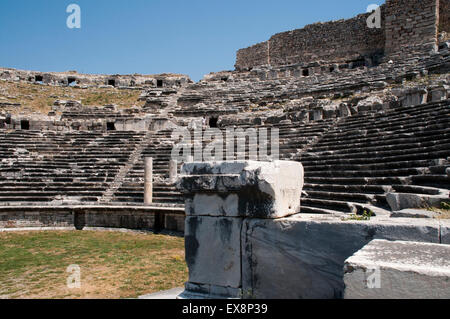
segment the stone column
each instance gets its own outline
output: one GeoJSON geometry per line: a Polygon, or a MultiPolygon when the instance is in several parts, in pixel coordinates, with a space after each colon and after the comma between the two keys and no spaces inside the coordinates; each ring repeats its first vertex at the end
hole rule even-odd
{"type": "Polygon", "coordinates": [[[270,162],[238,161],[236,162],[225,162],[187,163],[183,165],[177,187],[185,195],[186,213],[185,237],[186,259],[189,269],[189,281],[182,296],[189,298],[194,296],[220,298],[246,298],[246,292],[243,288],[242,258],[244,253],[241,247],[243,227],[245,221],[250,219],[265,220],[280,218],[299,213],[301,193],[303,186],[303,166],[297,162],[278,161],[270,162]]]}
{"type": "Polygon", "coordinates": [[[178,164],[177,160],[170,160],[169,165],[169,178],[171,182],[172,182],[176,181],[178,174],[178,164]]]}
{"type": "Polygon", "coordinates": [[[149,157],[148,157],[146,158],[145,159],[145,168],[144,195],[144,205],[148,205],[152,204],[153,200],[153,193],[152,195],[153,189],[153,158],[149,157]]]}

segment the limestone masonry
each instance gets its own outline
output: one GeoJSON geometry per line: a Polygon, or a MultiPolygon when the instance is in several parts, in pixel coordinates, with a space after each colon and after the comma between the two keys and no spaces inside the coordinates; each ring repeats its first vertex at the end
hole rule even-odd
{"type": "Polygon", "coordinates": [[[380,28],[368,28],[367,20],[379,11],[359,15],[351,19],[313,24],[301,29],[276,34],[267,41],[238,51],[235,70],[207,74],[197,83],[180,74],[140,75],[89,75],[71,71],[59,73],[0,68],[0,232],[21,229],[61,229],[120,228],[185,233],[186,259],[191,274],[182,298],[447,298],[450,290],[448,269],[450,230],[450,0],[388,0],[380,9],[380,28]],[[230,149],[235,152],[224,161],[205,156],[214,145],[214,153],[229,153],[223,139],[230,131],[243,133],[233,135],[230,149]],[[275,140],[275,147],[256,162],[252,150],[259,154],[275,140]],[[269,132],[266,139],[254,136],[253,132],[269,132]],[[241,156],[236,155],[243,140],[246,146],[241,156]]]}
{"type": "Polygon", "coordinates": [[[304,28],[276,34],[267,41],[248,48],[239,50],[237,54],[236,69],[243,70],[265,65],[278,66],[297,64],[306,67],[312,62],[325,61],[329,64],[336,63],[349,63],[363,60],[375,62],[383,54],[388,59],[399,54],[407,55],[415,52],[437,50],[438,34],[450,31],[448,23],[449,0],[388,0],[385,5],[381,5],[381,28],[369,28],[367,21],[371,13],[363,14],[351,19],[309,25],[304,28]]]}

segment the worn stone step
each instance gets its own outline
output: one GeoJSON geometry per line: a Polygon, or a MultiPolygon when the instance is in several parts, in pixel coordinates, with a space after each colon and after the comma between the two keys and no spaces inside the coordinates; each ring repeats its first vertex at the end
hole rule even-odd
{"type": "Polygon", "coordinates": [[[305,183],[304,188],[305,191],[308,192],[308,190],[319,191],[326,191],[340,193],[353,193],[374,194],[384,194],[392,190],[392,186],[382,185],[346,185],[324,184],[313,184],[305,183]]]}
{"type": "Polygon", "coordinates": [[[301,207],[300,214],[305,214],[324,215],[342,215],[346,214],[345,212],[328,209],[321,208],[315,207],[304,206],[302,205],[301,207]]]}
{"type": "Polygon", "coordinates": [[[412,179],[412,183],[417,185],[426,186],[437,187],[439,188],[450,189],[450,178],[446,175],[422,175],[420,176],[413,176],[412,179]]]}
{"type": "Polygon", "coordinates": [[[359,160],[364,161],[368,159],[375,159],[386,162],[394,162],[397,157],[406,158],[405,156],[410,155],[416,160],[433,159],[445,158],[450,155],[450,149],[444,149],[445,146],[441,147],[432,147],[422,148],[418,147],[405,150],[392,150],[384,152],[367,152],[367,151],[351,154],[350,153],[344,154],[327,153],[319,154],[315,154],[311,157],[311,153],[302,154],[300,161],[316,160],[323,159],[324,161],[333,160],[359,160]]]}
{"type": "Polygon", "coordinates": [[[402,169],[380,170],[351,170],[321,171],[310,171],[312,170],[305,171],[305,177],[387,177],[394,176],[399,177],[406,176],[410,176],[423,174],[426,168],[410,168],[406,169],[402,169]]]}
{"type": "Polygon", "coordinates": [[[430,165],[430,160],[412,160],[410,161],[403,161],[382,163],[372,164],[365,164],[367,165],[359,164],[334,164],[330,165],[326,164],[318,165],[317,164],[311,165],[308,163],[303,163],[305,170],[315,171],[317,167],[321,170],[335,171],[338,170],[362,170],[360,171],[369,170],[384,170],[408,168],[426,167],[430,165]]]}
{"type": "Polygon", "coordinates": [[[309,190],[305,192],[308,194],[308,198],[321,199],[333,200],[344,201],[348,201],[368,204],[373,203],[375,198],[374,195],[365,194],[357,193],[344,193],[316,191],[309,190]]]}
{"type": "Polygon", "coordinates": [[[332,210],[340,212],[348,213],[352,213],[353,211],[351,205],[346,202],[321,199],[306,198],[302,198],[301,201],[301,206],[304,207],[322,208],[325,209],[332,210]]]}
{"type": "Polygon", "coordinates": [[[419,135],[412,133],[408,133],[409,137],[407,137],[403,134],[385,135],[381,135],[373,138],[352,140],[344,139],[341,138],[339,141],[325,141],[323,140],[315,145],[314,149],[318,151],[340,150],[341,151],[353,147],[368,147],[400,145],[405,145],[430,141],[450,141],[450,128],[448,132],[440,130],[436,131],[434,135],[419,136],[419,135]]]}
{"type": "Polygon", "coordinates": [[[66,196],[102,196],[104,192],[96,192],[91,190],[85,191],[79,191],[73,192],[64,190],[58,191],[48,191],[44,190],[40,191],[35,191],[29,190],[31,191],[2,191],[0,195],[0,196],[5,197],[47,197],[60,195],[62,194],[66,196]]]}
{"type": "Polygon", "coordinates": [[[311,176],[309,177],[305,177],[305,182],[311,184],[326,184],[349,185],[389,185],[398,184],[400,185],[409,183],[411,177],[336,177],[332,178],[328,177],[315,177],[311,176]]]}
{"type": "Polygon", "coordinates": [[[440,194],[440,190],[435,188],[429,187],[420,186],[412,185],[392,185],[392,187],[395,192],[402,193],[422,194],[431,195],[438,195],[440,194]]]}

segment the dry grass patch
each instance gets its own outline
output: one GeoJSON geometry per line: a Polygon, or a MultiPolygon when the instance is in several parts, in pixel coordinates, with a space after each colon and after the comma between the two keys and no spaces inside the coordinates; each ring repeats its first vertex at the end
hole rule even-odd
{"type": "Polygon", "coordinates": [[[433,212],[439,214],[434,218],[439,219],[450,219],[450,203],[446,202],[441,202],[441,206],[440,208],[434,207],[428,207],[424,208],[426,209],[433,212]]]}
{"type": "Polygon", "coordinates": [[[40,113],[46,115],[50,112],[53,105],[56,100],[76,100],[81,101],[84,106],[101,106],[110,104],[114,104],[121,108],[129,108],[135,105],[140,107],[146,103],[142,101],[138,101],[140,94],[140,90],[136,90],[109,88],[89,88],[85,89],[70,87],[49,86],[36,84],[17,82],[0,82],[0,102],[16,103],[21,104],[20,108],[11,107],[5,110],[13,114],[18,114],[22,112],[29,112],[40,113]]]}
{"type": "Polygon", "coordinates": [[[134,298],[141,295],[182,286],[187,280],[188,273],[184,258],[184,242],[183,238],[162,235],[112,232],[38,232],[0,233],[0,298],[134,298]],[[74,264],[79,265],[81,269],[81,289],[68,289],[66,283],[69,275],[66,271],[67,267],[74,264]]]}
{"type": "Polygon", "coordinates": [[[433,211],[439,214],[436,218],[439,219],[450,219],[450,210],[446,209],[434,209],[433,211]]]}

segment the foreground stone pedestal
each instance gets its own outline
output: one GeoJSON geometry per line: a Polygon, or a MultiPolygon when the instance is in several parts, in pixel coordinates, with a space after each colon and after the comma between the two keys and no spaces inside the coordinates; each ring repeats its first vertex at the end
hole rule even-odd
{"type": "Polygon", "coordinates": [[[382,240],[374,240],[345,262],[345,298],[350,299],[450,299],[450,245],[398,241],[394,242],[382,240]]]}
{"type": "Polygon", "coordinates": [[[182,177],[177,185],[186,198],[186,218],[185,235],[186,259],[189,269],[189,282],[183,295],[185,298],[203,296],[207,298],[242,298],[244,293],[242,289],[242,254],[241,237],[244,221],[249,218],[268,219],[283,217],[298,213],[300,209],[300,198],[303,185],[303,168],[301,164],[296,162],[249,162],[187,163],[182,168],[182,177]]]}
{"type": "Polygon", "coordinates": [[[300,207],[300,196],[303,184],[303,168],[300,163],[284,162],[265,163],[249,162],[233,162],[229,163],[191,163],[185,165],[178,187],[186,195],[186,223],[185,227],[186,259],[189,269],[189,280],[181,297],[189,299],[205,298],[312,299],[322,299],[343,298],[345,293],[344,266],[346,260],[375,239],[422,242],[439,244],[449,242],[450,221],[430,219],[375,217],[368,221],[351,220],[330,215],[315,215],[297,214],[300,207]]]}

